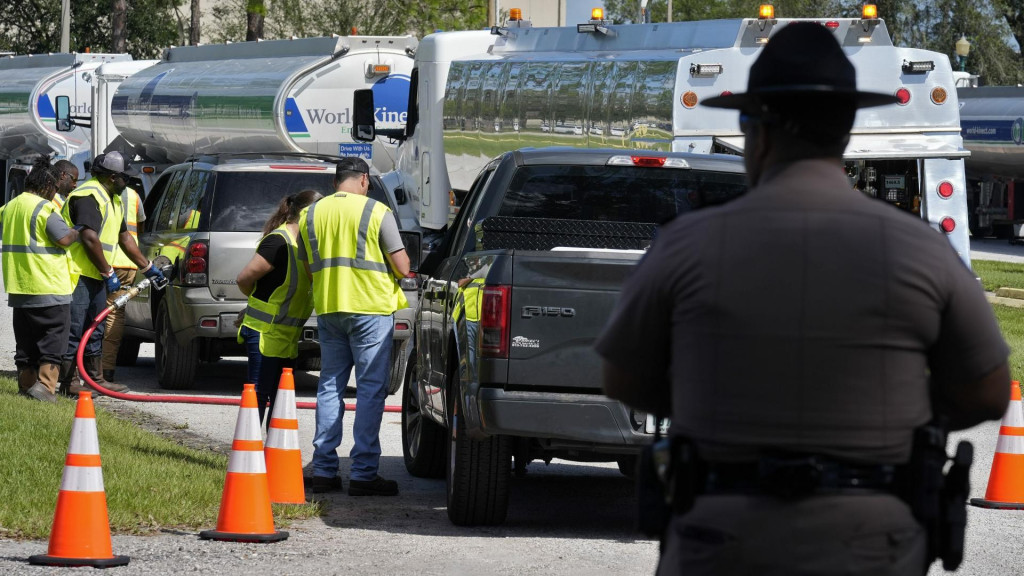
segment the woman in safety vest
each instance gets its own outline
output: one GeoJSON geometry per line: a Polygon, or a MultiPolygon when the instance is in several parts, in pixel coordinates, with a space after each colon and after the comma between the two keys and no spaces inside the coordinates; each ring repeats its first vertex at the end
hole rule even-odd
{"type": "Polygon", "coordinates": [[[264,225],[262,238],[253,257],[236,278],[237,285],[248,298],[238,335],[238,342],[246,344],[248,356],[248,378],[255,384],[261,424],[269,401],[271,414],[282,368],[292,367],[298,354],[298,342],[302,328],[312,312],[313,304],[309,278],[300,262],[297,241],[299,230],[298,218],[301,210],[323,197],[316,190],[305,190],[281,200],[273,214],[264,225]]]}

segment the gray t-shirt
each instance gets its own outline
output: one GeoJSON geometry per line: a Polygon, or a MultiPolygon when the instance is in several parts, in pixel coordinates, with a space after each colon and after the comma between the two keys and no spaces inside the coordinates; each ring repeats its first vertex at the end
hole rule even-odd
{"type": "Polygon", "coordinates": [[[619,304],[596,347],[601,356],[647,383],[639,393],[647,406],[671,406],[672,433],[692,437],[708,459],[748,460],[764,449],[786,449],[872,463],[900,463],[909,458],[913,429],[931,419],[929,374],[942,374],[953,381],[975,382],[1005,362],[1009,352],[978,281],[951,248],[946,238],[917,217],[853,190],[838,165],[825,161],[805,161],[793,164],[733,203],[684,215],[662,228],[650,252],[624,287],[619,304]]]}

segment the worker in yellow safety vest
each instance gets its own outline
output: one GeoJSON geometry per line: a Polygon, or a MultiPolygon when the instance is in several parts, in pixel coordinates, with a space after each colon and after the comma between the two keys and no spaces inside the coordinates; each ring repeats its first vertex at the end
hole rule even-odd
{"type": "Polygon", "coordinates": [[[321,369],[318,388],[311,492],[341,490],[337,449],[341,441],[344,392],[354,365],[356,369],[357,406],[353,426],[349,495],[397,495],[398,483],[378,476],[380,452],[379,432],[387,390],[394,323],[394,312],[409,306],[397,280],[410,274],[410,262],[403,245],[394,216],[386,206],[367,197],[370,183],[369,166],[361,157],[346,157],[337,162],[334,182],[336,193],[313,204],[300,216],[300,235],[303,257],[312,277],[314,303],[321,347],[321,369]]]}
{"type": "MultiPolygon", "coordinates": [[[[71,191],[62,209],[65,220],[80,230],[79,241],[71,246],[70,254],[75,268],[80,274],[72,299],[70,336],[62,364],[60,380],[62,392],[73,395],[84,389],[75,382],[75,356],[84,332],[106,305],[106,295],[120,289],[120,281],[112,266],[115,248],[119,245],[130,260],[139,266],[145,276],[156,282],[166,282],[164,276],[140,251],[125,222],[120,194],[126,188],[129,177],[138,174],[120,152],[112,151],[96,157],[90,168],[94,177],[71,191]]],[[[128,386],[104,381],[102,375],[102,343],[105,325],[99,324],[85,345],[83,364],[88,376],[97,383],[116,392],[126,391],[128,386]]]]}
{"type": "Polygon", "coordinates": [[[298,219],[302,210],[323,196],[317,191],[308,189],[282,199],[263,227],[263,236],[252,258],[238,275],[236,280],[239,289],[249,297],[239,329],[238,342],[246,344],[248,356],[248,382],[255,384],[261,424],[267,409],[272,414],[282,367],[294,367],[301,331],[313,309],[310,279],[300,262],[298,241],[299,229],[298,219]]]}
{"type": "MultiPolygon", "coordinates": [[[[109,383],[113,381],[115,369],[124,331],[125,313],[123,309],[115,309],[105,318],[105,330],[102,347],[102,372],[104,380],[109,383]]],[[[121,285],[120,289],[107,293],[107,306],[112,305],[116,299],[128,291],[135,282],[138,267],[119,246],[115,248],[113,259],[110,263],[121,285]]],[[[138,244],[138,229],[140,224],[146,220],[146,216],[140,195],[131,187],[126,187],[120,194],[126,228],[129,234],[138,244]]]]}
{"type": "Polygon", "coordinates": [[[78,231],[71,229],[57,211],[52,199],[57,192],[59,172],[50,166],[48,157],[40,156],[26,179],[26,190],[5,205],[2,218],[2,262],[4,286],[9,296],[9,305],[13,310],[13,329],[16,343],[15,362],[17,369],[19,393],[42,401],[55,402],[60,364],[67,348],[72,294],[76,281],[66,249],[78,239],[78,231]]]}

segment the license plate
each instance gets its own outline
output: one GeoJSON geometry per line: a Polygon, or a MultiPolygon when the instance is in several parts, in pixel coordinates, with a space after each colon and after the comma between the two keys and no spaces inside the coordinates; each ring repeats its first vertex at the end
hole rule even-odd
{"type": "Polygon", "coordinates": [[[661,435],[666,435],[670,425],[670,420],[667,418],[663,418],[658,422],[656,423],[656,417],[652,414],[648,414],[645,421],[644,432],[648,434],[654,434],[657,424],[659,430],[658,430],[661,435]]]}

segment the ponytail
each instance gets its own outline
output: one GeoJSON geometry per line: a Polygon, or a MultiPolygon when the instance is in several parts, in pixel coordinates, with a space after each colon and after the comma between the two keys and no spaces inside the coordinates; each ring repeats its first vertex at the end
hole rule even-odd
{"type": "Polygon", "coordinates": [[[285,223],[295,223],[303,209],[322,198],[322,194],[316,190],[310,189],[306,189],[298,193],[282,198],[271,217],[265,223],[262,232],[265,236],[285,223]]]}

